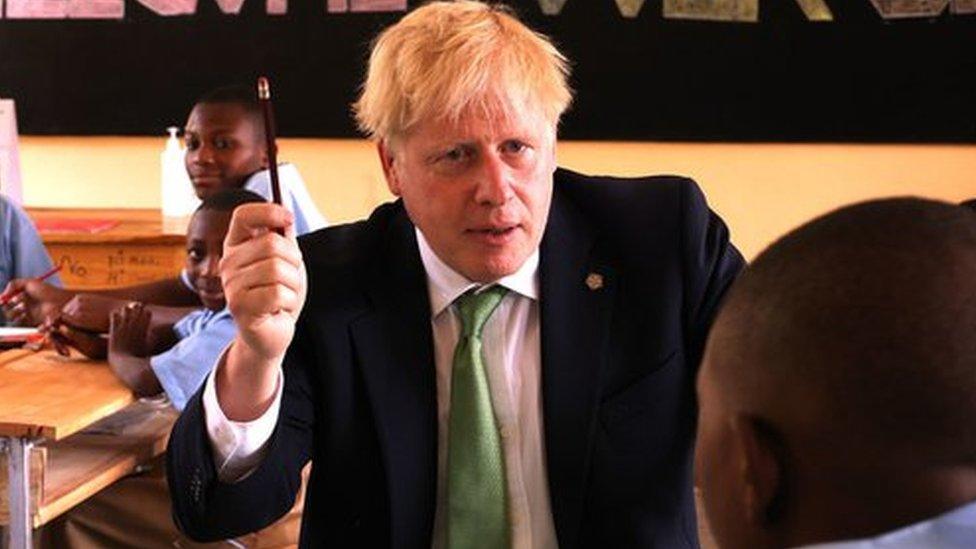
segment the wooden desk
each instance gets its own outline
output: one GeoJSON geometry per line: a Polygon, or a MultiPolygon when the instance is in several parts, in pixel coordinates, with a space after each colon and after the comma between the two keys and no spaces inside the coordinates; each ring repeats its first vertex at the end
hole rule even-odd
{"type": "Polygon", "coordinates": [[[42,224],[46,221],[77,220],[113,220],[119,222],[115,226],[99,232],[41,232],[41,237],[54,263],[63,266],[60,275],[66,287],[80,289],[110,288],[147,282],[175,276],[185,264],[185,222],[165,223],[158,209],[69,209],[27,208],[28,213],[36,223],[42,224]]]}
{"type": "MultiPolygon", "coordinates": [[[[52,446],[47,454],[32,458],[31,449],[41,440],[55,442],[64,440],[88,426],[126,407],[135,401],[131,392],[114,375],[105,362],[88,360],[76,355],[65,359],[48,350],[37,353],[24,350],[14,350],[0,353],[0,441],[6,449],[10,545],[13,549],[30,548],[33,527],[54,517],[131,469],[131,463],[141,455],[94,459],[93,465],[75,468],[76,473],[63,473],[60,481],[54,472],[50,495],[43,480],[31,482],[31,473],[46,469],[45,462],[58,462],[59,451],[52,446]],[[34,485],[34,505],[31,505],[31,485],[34,485]],[[89,479],[93,483],[86,487],[82,487],[89,479]],[[114,472],[104,473],[104,466],[114,472]],[[103,472],[93,475],[95,469],[103,472]]],[[[92,440],[74,439],[74,444],[90,454],[92,440]]]]}

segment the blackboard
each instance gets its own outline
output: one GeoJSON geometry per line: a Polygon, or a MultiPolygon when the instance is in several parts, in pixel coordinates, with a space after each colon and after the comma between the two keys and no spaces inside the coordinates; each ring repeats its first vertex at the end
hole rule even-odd
{"type": "MultiPolygon", "coordinates": [[[[730,23],[665,19],[659,0],[647,0],[636,18],[623,18],[613,0],[568,0],[558,16],[544,16],[535,0],[511,3],[527,23],[552,37],[574,62],[575,103],[564,119],[561,137],[578,139],[976,143],[976,15],[944,13],[935,18],[883,21],[868,0],[828,0],[835,21],[810,23],[794,0],[761,0],[758,23],[730,23]]],[[[234,82],[249,83],[262,72],[272,77],[281,136],[355,137],[348,106],[355,97],[371,37],[402,13],[327,13],[324,0],[290,1],[286,15],[267,15],[264,0],[246,0],[239,15],[224,15],[212,0],[200,0],[193,16],[161,17],[133,0],[127,0],[123,20],[0,20],[0,96],[16,99],[21,134],[116,135],[163,135],[166,125],[181,125],[194,98],[211,87],[234,82]]]]}

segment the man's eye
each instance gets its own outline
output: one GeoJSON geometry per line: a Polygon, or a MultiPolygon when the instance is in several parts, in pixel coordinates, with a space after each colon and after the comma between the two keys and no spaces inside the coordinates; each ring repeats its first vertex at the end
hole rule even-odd
{"type": "Polygon", "coordinates": [[[459,163],[467,160],[471,157],[471,153],[467,148],[461,147],[457,147],[446,152],[441,155],[440,159],[450,163],[459,163]]]}
{"type": "Polygon", "coordinates": [[[502,152],[506,154],[518,154],[524,151],[528,148],[528,145],[520,141],[514,140],[510,140],[502,143],[502,152]]]}
{"type": "Polygon", "coordinates": [[[200,145],[199,140],[195,137],[186,137],[184,141],[185,142],[185,146],[188,151],[192,151],[198,149],[200,145]]]}
{"type": "Polygon", "coordinates": [[[231,148],[232,144],[231,140],[225,139],[215,139],[214,144],[215,148],[220,149],[227,149],[231,148]]]}

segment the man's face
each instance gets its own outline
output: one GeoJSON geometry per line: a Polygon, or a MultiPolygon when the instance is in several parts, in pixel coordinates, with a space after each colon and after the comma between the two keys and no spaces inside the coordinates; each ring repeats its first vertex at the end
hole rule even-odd
{"type": "Polygon", "coordinates": [[[749,524],[741,500],[736,496],[742,491],[738,483],[741,479],[741,471],[736,471],[736,463],[733,459],[730,411],[722,388],[716,386],[715,367],[710,353],[706,353],[699,374],[697,383],[699,406],[699,413],[695,460],[695,472],[696,486],[701,492],[702,501],[710,530],[722,549],[734,549],[751,546],[747,543],[749,524]]]}
{"type": "Polygon", "coordinates": [[[401,197],[412,221],[421,231],[438,257],[456,271],[473,281],[490,282],[517,271],[539,245],[545,228],[552,192],[552,178],[555,167],[555,130],[539,113],[519,113],[506,108],[503,114],[488,117],[466,114],[455,124],[442,121],[423,121],[392,145],[380,145],[390,191],[401,197]]]}
{"type": "Polygon", "coordinates": [[[186,168],[198,197],[204,199],[222,190],[242,187],[247,177],[267,166],[266,153],[260,139],[260,134],[252,116],[248,116],[242,106],[230,103],[197,104],[190,114],[185,127],[185,142],[187,150],[185,160],[186,168]]]}
{"type": "Polygon", "coordinates": [[[219,264],[223,250],[223,242],[227,232],[232,212],[225,212],[210,210],[200,210],[193,215],[187,231],[187,245],[186,268],[189,279],[204,306],[208,309],[216,311],[222,310],[226,306],[219,270],[219,264]]]}

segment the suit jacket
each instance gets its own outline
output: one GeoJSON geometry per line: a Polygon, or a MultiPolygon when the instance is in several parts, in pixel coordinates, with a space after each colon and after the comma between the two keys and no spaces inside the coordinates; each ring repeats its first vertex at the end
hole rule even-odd
{"type": "MultiPolygon", "coordinates": [[[[637,179],[593,178],[558,169],[548,222],[540,249],[540,302],[543,424],[552,513],[560,547],[696,547],[697,537],[691,472],[696,413],[694,381],[708,329],[723,294],[744,263],[729,241],[726,226],[708,207],[695,183],[675,176],[637,179]],[[602,276],[602,286],[586,282],[593,272],[602,276]]],[[[285,360],[282,408],[265,460],[253,474],[232,485],[217,481],[199,393],[188,405],[174,429],[168,451],[168,469],[176,522],[187,534],[205,541],[226,538],[267,525],[289,508],[299,485],[299,471],[309,458],[314,462],[305,504],[301,546],[429,548],[435,513],[437,449],[436,393],[430,306],[414,229],[400,202],[379,206],[368,220],[318,231],[299,239],[310,278],[307,301],[285,360]]]]}

